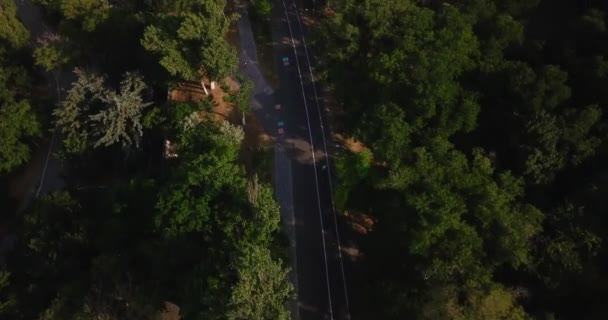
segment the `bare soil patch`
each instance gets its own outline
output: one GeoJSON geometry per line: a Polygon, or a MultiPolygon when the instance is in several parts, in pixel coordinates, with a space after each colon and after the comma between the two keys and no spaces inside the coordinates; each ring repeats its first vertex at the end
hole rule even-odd
{"type": "MultiPolygon", "coordinates": [[[[229,88],[229,92],[225,92],[219,84],[214,90],[208,90],[210,95],[206,95],[201,85],[193,82],[183,82],[169,92],[169,100],[179,102],[201,102],[211,98],[214,104],[212,111],[215,120],[219,122],[224,121],[228,121],[235,125],[242,125],[242,112],[236,108],[233,103],[226,101],[227,96],[231,93],[236,93],[239,89],[239,83],[229,77],[223,80],[225,87],[229,88]]],[[[251,153],[260,148],[268,147],[272,145],[272,141],[270,135],[266,132],[261,124],[252,112],[245,112],[245,124],[243,128],[245,134],[241,155],[243,161],[246,165],[251,163],[253,157],[251,153]]],[[[209,88],[208,81],[204,80],[205,83],[209,88]]]]}
{"type": "Polygon", "coordinates": [[[364,213],[358,212],[345,211],[343,215],[347,220],[347,222],[355,232],[362,234],[366,234],[372,231],[376,222],[375,218],[369,215],[364,213]]]}
{"type": "Polygon", "coordinates": [[[364,145],[364,143],[351,137],[345,137],[343,134],[339,133],[335,133],[334,135],[333,133],[334,139],[335,141],[344,148],[354,153],[358,153],[368,148],[364,145]]]}

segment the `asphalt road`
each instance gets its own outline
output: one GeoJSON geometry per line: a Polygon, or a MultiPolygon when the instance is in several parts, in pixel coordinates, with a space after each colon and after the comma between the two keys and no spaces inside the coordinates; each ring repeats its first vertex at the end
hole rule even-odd
{"type": "Polygon", "coordinates": [[[268,131],[272,134],[275,141],[274,177],[277,199],[281,206],[284,228],[291,242],[292,280],[297,286],[297,299],[291,307],[295,319],[350,319],[348,300],[348,281],[345,275],[345,263],[339,253],[339,235],[340,224],[332,205],[330,173],[331,167],[327,165],[326,149],[335,145],[327,139],[330,133],[323,131],[324,117],[322,103],[318,97],[318,90],[312,80],[312,73],[309,67],[313,60],[305,45],[305,31],[301,24],[297,4],[294,0],[273,0],[272,29],[275,46],[275,60],[279,74],[279,87],[273,91],[260,73],[253,38],[247,14],[243,7],[239,7],[239,29],[241,53],[241,73],[251,78],[254,83],[253,109],[268,131]]]}
{"type": "Polygon", "coordinates": [[[342,261],[339,255],[336,219],[331,197],[329,169],[326,154],[327,144],[334,145],[327,141],[327,132],[324,132],[321,102],[318,98],[310,67],[311,60],[310,53],[305,45],[305,34],[296,4],[293,0],[275,1],[275,8],[283,6],[283,19],[274,19],[273,31],[275,35],[275,40],[287,40],[284,46],[277,48],[279,55],[279,65],[286,56],[289,60],[291,65],[279,67],[281,84],[291,84],[282,93],[281,98],[285,101],[289,101],[291,126],[287,127],[294,138],[304,140],[312,144],[310,153],[316,155],[311,159],[314,163],[295,161],[292,172],[294,184],[294,203],[296,222],[296,240],[297,244],[296,261],[298,273],[300,315],[302,319],[320,319],[325,318],[348,319],[350,315],[347,309],[347,289],[344,282],[342,261]]]}

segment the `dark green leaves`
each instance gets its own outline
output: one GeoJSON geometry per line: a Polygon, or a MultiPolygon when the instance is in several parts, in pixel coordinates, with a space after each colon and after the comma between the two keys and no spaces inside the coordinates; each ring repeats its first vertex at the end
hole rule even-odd
{"type": "Polygon", "coordinates": [[[202,7],[195,6],[191,11],[176,16],[167,12],[158,12],[154,18],[153,23],[146,28],[141,42],[144,48],[160,57],[159,63],[173,76],[181,80],[200,81],[201,76],[206,76],[213,81],[221,80],[235,70],[237,62],[236,52],[228,43],[225,38],[228,26],[235,17],[224,15],[224,1],[206,1],[202,7]]]}
{"type": "Polygon", "coordinates": [[[9,172],[28,161],[31,155],[30,145],[36,138],[40,136],[42,131],[39,117],[33,109],[30,101],[28,92],[30,88],[29,83],[30,80],[27,71],[23,68],[16,65],[9,65],[0,48],[0,174],[9,172]]]}
{"type": "Polygon", "coordinates": [[[0,0],[0,41],[6,41],[13,47],[22,47],[26,45],[30,36],[29,32],[23,24],[17,19],[17,8],[15,0],[0,0]]]}

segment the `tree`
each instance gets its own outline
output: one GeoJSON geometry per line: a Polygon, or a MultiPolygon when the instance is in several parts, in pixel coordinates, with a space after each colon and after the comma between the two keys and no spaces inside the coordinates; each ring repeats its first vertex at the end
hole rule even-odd
{"type": "Polygon", "coordinates": [[[494,108],[488,110],[480,116],[485,123],[499,123],[499,125],[482,125],[478,130],[504,141],[503,145],[497,144],[496,148],[502,158],[513,159],[505,162],[509,168],[525,176],[527,181],[534,184],[546,184],[552,182],[558,172],[569,166],[577,166],[594,154],[593,148],[599,143],[599,133],[601,110],[594,105],[590,105],[583,108],[571,107],[568,102],[572,95],[572,90],[567,83],[569,75],[556,65],[546,65],[536,69],[521,61],[509,61],[504,63],[494,78],[494,82],[488,89],[486,94],[488,102],[496,101],[494,108]],[[500,86],[505,86],[508,91],[507,95],[500,86]]]}
{"type": "Polygon", "coordinates": [[[190,12],[181,14],[176,16],[167,12],[160,12],[154,17],[155,23],[146,27],[141,43],[145,49],[161,56],[160,63],[171,75],[180,79],[195,81],[199,81],[202,74],[212,80],[223,78],[235,70],[237,63],[237,57],[234,49],[228,43],[225,37],[228,27],[236,16],[226,16],[224,12],[225,0],[212,0],[193,6],[190,12]]]}
{"type": "Polygon", "coordinates": [[[561,130],[557,122],[556,118],[545,112],[542,112],[526,123],[526,132],[531,136],[526,140],[534,143],[534,146],[525,146],[528,152],[526,159],[524,174],[528,175],[536,183],[544,183],[552,181],[554,172],[563,168],[565,164],[565,160],[558,144],[561,134],[561,130]]]}
{"type": "Polygon", "coordinates": [[[477,292],[469,295],[467,308],[465,312],[465,319],[506,319],[523,320],[527,318],[527,316],[522,307],[517,304],[512,293],[504,288],[497,287],[490,289],[487,293],[481,292],[477,292]]]}
{"type": "Polygon", "coordinates": [[[449,284],[459,287],[483,287],[493,283],[493,274],[499,270],[521,270],[533,266],[531,242],[542,230],[543,213],[524,201],[522,180],[506,172],[495,172],[491,162],[480,150],[476,150],[470,159],[445,140],[435,139],[428,142],[427,147],[414,149],[411,156],[402,161],[398,167],[387,169],[372,168],[370,175],[359,183],[367,184],[365,196],[378,201],[371,204],[369,200],[354,209],[373,214],[377,221],[363,248],[372,264],[369,277],[377,279],[371,286],[378,300],[386,302],[386,309],[376,311],[384,313],[385,317],[392,318],[405,312],[417,314],[420,310],[416,298],[421,291],[434,290],[429,287],[431,283],[449,284]],[[383,244],[389,246],[390,250],[378,252],[372,249],[383,244]],[[411,288],[400,283],[413,283],[411,288]]]}
{"type": "MultiPolygon", "coordinates": [[[[177,152],[180,156],[172,175],[159,195],[157,206],[159,213],[156,217],[156,226],[165,232],[167,236],[176,236],[180,234],[192,232],[205,232],[209,230],[209,223],[215,213],[214,208],[218,201],[222,199],[233,199],[234,205],[241,203],[238,194],[244,190],[245,182],[241,176],[243,171],[236,164],[237,153],[243,136],[242,130],[235,128],[228,124],[218,127],[210,122],[203,122],[193,127],[182,127],[180,137],[176,142],[178,146],[177,152]]],[[[182,122],[187,119],[189,115],[184,115],[182,122]]]]}
{"type": "Polygon", "coordinates": [[[232,290],[227,313],[227,319],[235,320],[254,319],[276,319],[285,320],[290,319],[290,314],[285,305],[286,300],[292,296],[293,288],[287,279],[288,270],[282,267],[281,263],[272,259],[270,250],[266,248],[253,246],[255,247],[248,247],[246,251],[242,252],[237,264],[237,282],[235,286],[232,290]]]}
{"type": "Polygon", "coordinates": [[[53,113],[56,119],[56,124],[65,136],[64,142],[68,152],[79,153],[90,147],[109,146],[120,142],[123,147],[133,145],[138,146],[139,139],[143,133],[141,121],[143,109],[152,104],[143,102],[141,94],[147,88],[142,78],[136,74],[126,73],[118,93],[104,86],[105,78],[92,74],[88,74],[76,68],[75,72],[78,78],[72,85],[67,97],[53,113]]]}
{"type": "Polygon", "coordinates": [[[73,83],[65,99],[53,112],[55,119],[55,124],[61,131],[64,136],[64,144],[67,152],[76,153],[80,153],[87,149],[91,143],[91,135],[88,116],[100,107],[102,96],[107,94],[104,85],[104,79],[98,76],[86,73],[79,69],[75,69],[74,72],[77,76],[77,80],[73,83]]]}
{"type": "MultiPolygon", "coordinates": [[[[502,173],[496,176],[490,162],[481,152],[477,151],[471,163],[460,153],[451,149],[448,144],[435,140],[436,150],[416,149],[414,163],[391,172],[388,179],[382,183],[380,187],[401,190],[408,195],[401,204],[404,209],[416,218],[409,218],[407,231],[409,252],[430,263],[421,270],[426,277],[436,276],[444,278],[456,273],[464,277],[468,274],[478,277],[498,266],[505,264],[517,268],[530,263],[530,249],[529,242],[541,229],[542,213],[533,207],[519,202],[523,192],[522,182],[508,173],[502,173]],[[484,253],[485,248],[492,248],[492,254],[484,253]]],[[[397,228],[398,222],[392,221],[397,228]]]]}
{"type": "Polygon", "coordinates": [[[577,207],[570,200],[548,213],[545,227],[547,231],[539,237],[539,245],[535,250],[539,251],[535,254],[534,271],[541,280],[548,286],[554,288],[558,286],[568,274],[578,274],[583,272],[586,262],[591,257],[596,256],[601,246],[602,241],[599,235],[595,233],[585,220],[585,212],[590,209],[582,207],[577,207]]]}
{"type": "Polygon", "coordinates": [[[396,105],[392,104],[376,106],[369,116],[365,121],[367,124],[365,132],[360,133],[366,141],[371,141],[374,151],[384,159],[392,163],[398,163],[403,156],[403,153],[410,144],[410,136],[413,130],[405,118],[405,112],[396,105]]]}
{"type": "Polygon", "coordinates": [[[423,307],[421,313],[421,319],[439,319],[462,320],[469,319],[473,320],[494,319],[505,319],[523,320],[528,318],[522,307],[518,305],[512,292],[497,285],[492,285],[489,289],[479,288],[458,289],[452,286],[442,287],[436,287],[431,290],[423,307]],[[464,299],[460,299],[459,296],[464,296],[464,299]],[[464,303],[459,301],[464,300],[464,303]]]}
{"type": "Polygon", "coordinates": [[[357,5],[347,6],[333,18],[320,25],[318,38],[316,42],[322,57],[320,61],[330,80],[341,84],[336,87],[338,96],[348,108],[348,123],[350,128],[367,127],[366,120],[377,117],[379,106],[402,108],[401,118],[408,123],[409,136],[423,130],[427,133],[438,134],[450,134],[460,131],[469,131],[473,128],[479,108],[476,101],[476,96],[460,87],[457,80],[475,66],[475,59],[479,54],[478,43],[469,20],[455,8],[447,6],[437,11],[415,5],[412,1],[385,2],[376,0],[363,0],[357,5]],[[357,79],[357,81],[344,81],[347,79],[357,79]]]}
{"type": "Polygon", "coordinates": [[[187,80],[197,80],[198,72],[199,67],[191,65],[187,57],[189,55],[188,48],[182,46],[168,34],[162,31],[159,27],[153,26],[148,26],[145,31],[144,36],[142,39],[142,44],[146,50],[162,55],[159,63],[173,76],[187,80]]]}
{"type": "Polygon", "coordinates": [[[143,134],[141,120],[142,114],[144,109],[152,104],[143,102],[142,93],[147,87],[142,78],[138,75],[127,72],[124,76],[119,93],[111,91],[104,97],[102,97],[102,101],[106,104],[106,108],[98,113],[90,116],[91,125],[95,133],[99,138],[93,147],[104,146],[109,146],[119,142],[124,146],[134,145],[138,147],[140,138],[143,134]]]}
{"type": "Polygon", "coordinates": [[[29,82],[29,78],[25,69],[19,66],[7,64],[4,55],[0,51],[0,162],[0,173],[8,172],[28,161],[31,153],[29,144],[36,138],[40,136],[41,130],[41,124],[28,99],[29,82]]]}
{"type": "Polygon", "coordinates": [[[97,26],[108,18],[112,6],[108,0],[38,0],[48,10],[59,13],[67,20],[77,23],[79,28],[81,28],[87,32],[91,32],[95,30],[97,26]]]}
{"type": "Polygon", "coordinates": [[[280,214],[279,207],[274,198],[272,188],[259,182],[257,174],[252,180],[248,182],[246,190],[249,203],[251,206],[252,212],[251,221],[242,236],[249,242],[260,245],[270,245],[275,232],[279,229],[280,219],[280,214]]]}
{"type": "Polygon", "coordinates": [[[35,63],[40,66],[46,71],[48,72],[58,68],[68,63],[70,59],[68,55],[64,51],[66,46],[65,42],[59,34],[50,32],[46,32],[37,41],[40,46],[35,49],[33,55],[35,63]]]}
{"type": "Polygon", "coordinates": [[[29,39],[29,32],[25,26],[19,21],[16,14],[17,8],[14,0],[0,0],[0,40],[3,40],[13,47],[17,48],[25,46],[29,39]]]}
{"type": "Polygon", "coordinates": [[[16,303],[14,294],[6,293],[6,292],[10,285],[10,281],[11,273],[4,271],[0,271],[0,292],[2,292],[2,297],[0,300],[0,315],[8,316],[11,311],[15,307],[16,303]]]}
{"type": "Polygon", "coordinates": [[[272,7],[272,3],[268,0],[258,0],[254,1],[254,11],[257,18],[262,19],[269,19],[271,15],[272,7]]]}
{"type": "Polygon", "coordinates": [[[365,149],[357,153],[346,153],[339,156],[335,162],[336,170],[336,174],[338,182],[335,193],[335,200],[337,208],[345,208],[348,202],[349,195],[353,188],[357,186],[361,181],[367,177],[372,164],[373,155],[369,149],[365,149]]]}
{"type": "Polygon", "coordinates": [[[233,102],[242,113],[242,125],[245,125],[245,113],[250,109],[249,103],[254,85],[250,78],[241,83],[236,93],[232,94],[228,97],[227,101],[233,102]]]}
{"type": "Polygon", "coordinates": [[[40,266],[50,267],[49,271],[54,272],[60,272],[59,268],[69,265],[68,261],[56,261],[47,257],[62,256],[72,249],[76,249],[86,241],[86,233],[85,220],[77,218],[79,217],[81,206],[67,191],[58,191],[52,193],[38,201],[31,207],[25,220],[24,234],[28,249],[37,254],[45,262],[40,266]]]}
{"type": "Polygon", "coordinates": [[[25,163],[30,159],[31,153],[27,141],[39,136],[41,131],[40,124],[27,99],[16,102],[12,101],[4,102],[0,103],[0,138],[3,142],[0,142],[0,173],[8,172],[17,167],[25,163]]]}
{"type": "Polygon", "coordinates": [[[371,216],[375,227],[362,239],[360,248],[369,266],[361,275],[365,294],[352,299],[378,305],[372,314],[387,318],[398,318],[406,314],[414,318],[443,319],[520,319],[530,317],[601,318],[603,310],[599,301],[608,296],[605,278],[598,271],[606,257],[604,246],[606,221],[600,218],[607,208],[601,194],[605,193],[607,153],[602,150],[608,133],[606,118],[608,95],[604,85],[608,79],[606,6],[593,2],[490,0],[454,1],[401,1],[356,0],[342,3],[316,23],[315,43],[321,70],[344,114],[336,114],[336,122],[344,125],[342,135],[355,137],[372,152],[374,160],[364,176],[356,175],[356,162],[346,156],[337,159],[336,200],[346,210],[371,216]],[[420,309],[421,297],[437,302],[420,309]],[[515,283],[524,289],[506,289],[515,283]],[[526,316],[519,302],[532,313],[526,316]]]}
{"type": "Polygon", "coordinates": [[[65,57],[61,51],[58,48],[50,46],[43,46],[35,49],[34,54],[34,59],[37,65],[41,66],[46,72],[51,71],[57,68],[62,65],[66,64],[69,60],[69,58],[65,57]]]}

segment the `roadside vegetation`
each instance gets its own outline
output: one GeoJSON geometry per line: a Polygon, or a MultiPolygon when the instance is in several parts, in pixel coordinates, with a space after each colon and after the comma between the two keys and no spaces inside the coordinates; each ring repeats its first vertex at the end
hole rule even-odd
{"type": "Polygon", "coordinates": [[[272,4],[270,0],[251,0],[249,6],[249,13],[251,25],[256,45],[256,51],[260,68],[265,79],[275,88],[279,87],[278,72],[276,65],[274,50],[275,43],[272,34],[272,22],[271,18],[272,10],[272,4]]]}
{"type": "Polygon", "coordinates": [[[0,174],[5,174],[11,172],[27,162],[30,158],[32,151],[32,145],[40,138],[42,131],[42,123],[38,110],[40,106],[32,100],[31,94],[33,90],[33,75],[30,61],[27,57],[28,50],[26,47],[29,40],[29,32],[19,21],[16,17],[16,6],[13,1],[3,0],[0,4],[0,9],[3,13],[0,17],[0,124],[0,138],[0,174]]]}
{"type": "MultiPolygon", "coordinates": [[[[23,213],[1,220],[0,239],[9,234],[17,236],[10,252],[2,252],[0,271],[0,319],[180,319],[289,319],[286,301],[294,295],[281,249],[280,216],[268,173],[268,151],[256,151],[254,167],[266,171],[259,177],[246,169],[239,156],[244,147],[245,133],[239,122],[220,121],[211,111],[216,107],[212,95],[202,101],[173,101],[166,96],[175,87],[212,92],[210,82],[220,83],[237,70],[237,53],[226,41],[227,29],[236,16],[225,10],[226,0],[102,1],[38,0],[52,29],[36,40],[36,49],[28,49],[29,33],[16,17],[15,0],[0,0],[0,172],[3,191],[7,179],[27,163],[38,140],[52,128],[57,131],[61,149],[65,187],[35,199],[23,213]],[[74,71],[74,80],[57,106],[33,100],[36,74],[60,69],[74,71]]],[[[251,85],[243,82],[243,91],[234,94],[235,109],[245,113],[251,85]]]]}
{"type": "Polygon", "coordinates": [[[338,181],[337,202],[346,212],[367,214],[375,223],[373,230],[359,239],[362,261],[352,278],[357,288],[351,306],[367,318],[388,319],[488,319],[604,319],[607,298],[608,224],[605,213],[608,165],[608,122],[607,67],[608,7],[595,1],[474,1],[358,0],[336,3],[315,29],[315,45],[326,82],[343,112],[337,120],[345,128],[343,133],[362,142],[370,153],[346,154],[336,160],[338,181]]]}

